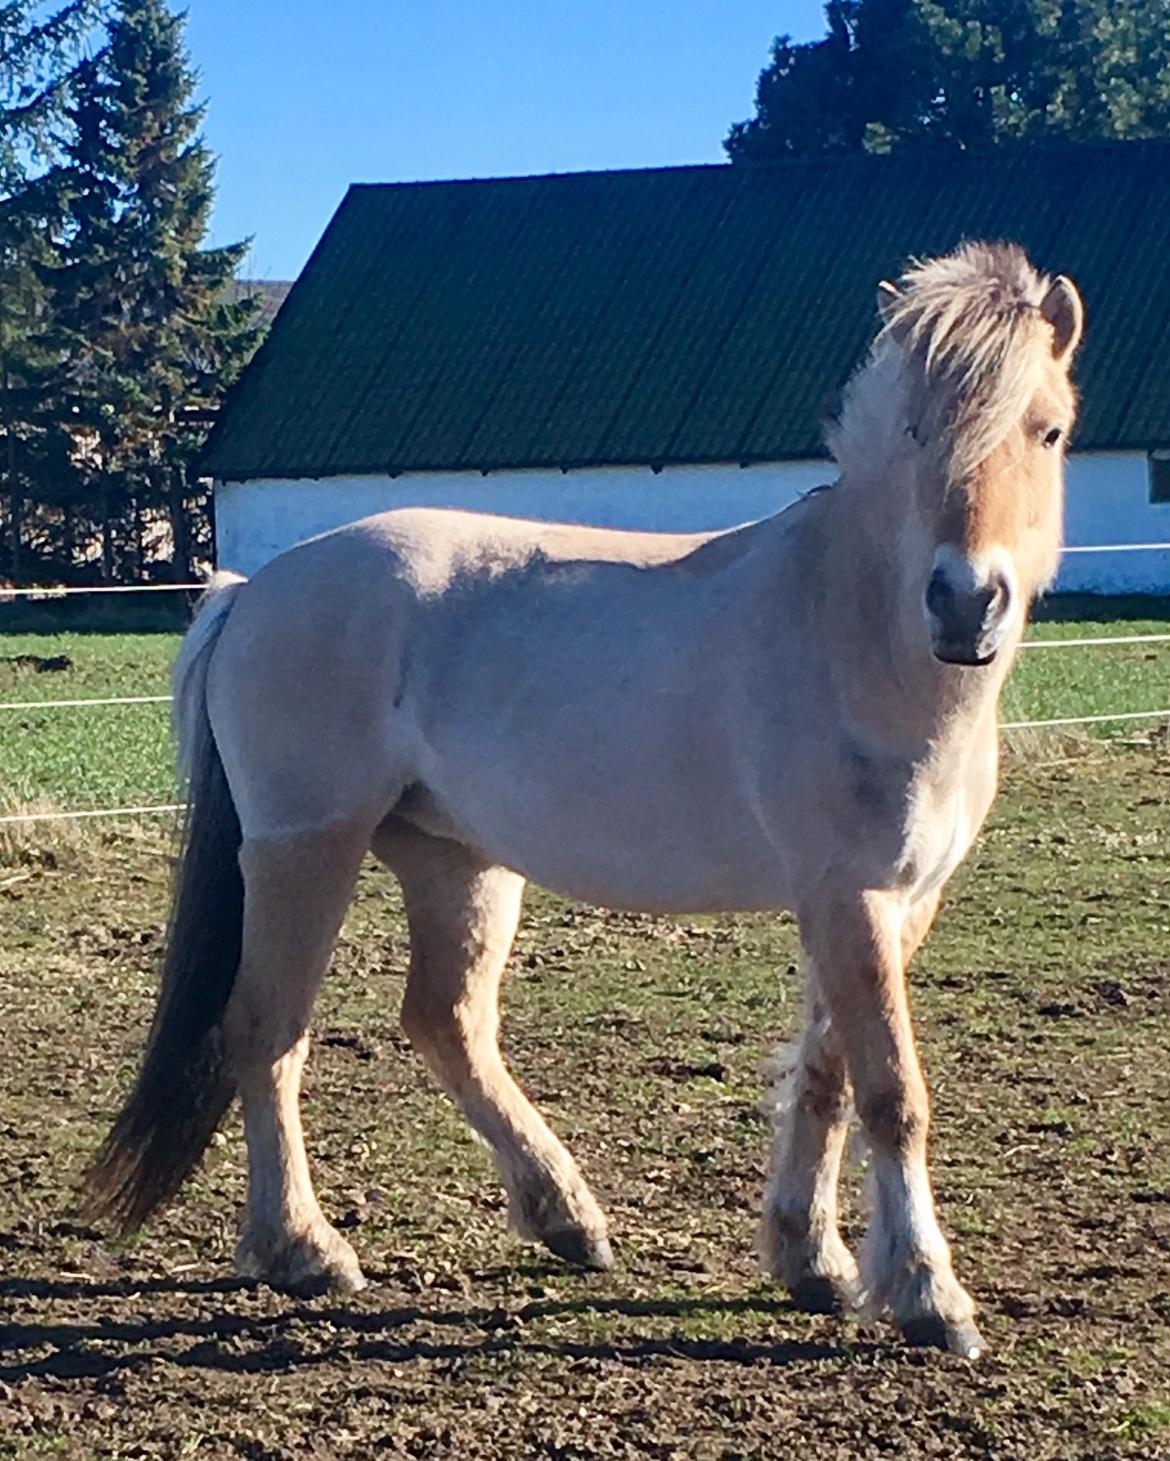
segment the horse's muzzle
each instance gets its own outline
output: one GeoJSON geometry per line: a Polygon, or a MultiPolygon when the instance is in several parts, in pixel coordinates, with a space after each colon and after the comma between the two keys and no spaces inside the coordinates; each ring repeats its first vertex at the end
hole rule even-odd
{"type": "Polygon", "coordinates": [[[924,607],[935,657],[944,663],[972,667],[985,666],[993,662],[1004,640],[1012,610],[1011,588],[1006,577],[995,573],[983,584],[957,586],[943,567],[936,567],[926,589],[924,607]]]}

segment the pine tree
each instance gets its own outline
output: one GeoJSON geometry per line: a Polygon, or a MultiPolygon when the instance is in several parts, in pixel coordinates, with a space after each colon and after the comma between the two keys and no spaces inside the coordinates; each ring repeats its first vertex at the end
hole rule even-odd
{"type": "Polygon", "coordinates": [[[51,226],[41,174],[56,156],[56,133],[69,98],[80,50],[95,21],[98,0],[72,0],[54,9],[37,0],[5,0],[0,5],[0,494],[5,518],[0,555],[0,570],[20,582],[24,572],[27,505],[40,497],[45,482],[57,480],[62,466],[63,436],[40,414],[36,379],[43,363],[33,342],[40,331],[45,302],[37,268],[52,257],[51,226]]]}
{"type": "Polygon", "coordinates": [[[47,300],[43,331],[38,341],[45,364],[40,376],[42,408],[71,435],[73,472],[68,495],[84,524],[92,524],[100,537],[102,576],[107,582],[115,576],[118,554],[117,527],[125,511],[126,453],[143,424],[145,397],[126,363],[132,304],[132,272],[120,234],[119,220],[124,210],[116,147],[108,125],[109,103],[104,54],[78,68],[75,102],[67,109],[70,128],[64,161],[42,183],[58,217],[59,235],[52,260],[39,269],[47,300]]]}
{"type": "Polygon", "coordinates": [[[0,7],[0,198],[9,198],[24,187],[30,160],[34,163],[53,157],[55,129],[67,98],[69,84],[83,44],[98,16],[99,0],[73,0],[48,11],[42,0],[2,0],[0,7]]]}
{"type": "Polygon", "coordinates": [[[144,500],[169,512],[179,573],[189,574],[192,545],[187,508],[192,489],[190,463],[203,434],[200,418],[209,412],[254,348],[258,337],[252,302],[229,303],[226,290],[246,252],[247,243],[202,250],[214,195],[214,162],[198,131],[205,111],[193,101],[195,80],[182,45],[182,18],[169,13],[160,0],[124,0],[111,26],[109,44],[110,127],[122,162],[126,205],[120,221],[123,252],[135,261],[134,321],[127,362],[146,392],[150,419],[139,439],[139,468],[144,500]]]}
{"type": "Polygon", "coordinates": [[[73,477],[69,438],[49,409],[45,386],[53,364],[44,347],[45,292],[40,269],[52,254],[51,240],[28,194],[0,202],[0,227],[4,240],[0,288],[0,474],[4,494],[5,526],[0,554],[0,572],[19,584],[25,580],[29,556],[43,557],[47,546],[51,557],[58,544],[45,544],[41,505],[65,489],[73,477]]]}
{"type": "Polygon", "coordinates": [[[209,413],[253,349],[258,338],[251,302],[230,303],[226,292],[247,244],[201,250],[213,198],[213,160],[199,134],[204,109],[193,101],[195,81],[182,44],[182,20],[158,0],[121,0],[110,19],[106,49],[79,77],[66,162],[53,179],[69,218],[58,266],[50,272],[55,353],[65,372],[59,386],[59,409],[75,430],[79,457],[88,459],[87,502],[100,527],[103,577],[142,573],[147,557],[144,531],[169,518],[173,569],[182,578],[190,574],[192,556],[207,549],[208,526],[198,520],[199,488],[191,467],[209,413]]]}
{"type": "Polygon", "coordinates": [[[724,146],[733,162],[832,151],[977,148],[1054,138],[1082,140],[1170,135],[1170,4],[1165,0],[867,0],[831,0],[826,7],[827,36],[804,46],[780,36],[758,83],[755,116],[732,127],[724,146]]]}

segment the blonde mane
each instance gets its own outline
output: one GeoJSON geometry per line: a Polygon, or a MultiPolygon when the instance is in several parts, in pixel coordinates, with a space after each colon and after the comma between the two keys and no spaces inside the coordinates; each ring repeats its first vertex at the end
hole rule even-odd
{"type": "Polygon", "coordinates": [[[1014,245],[967,243],[950,256],[911,264],[883,311],[885,321],[868,359],[846,388],[841,414],[826,433],[828,447],[843,470],[893,454],[908,423],[923,438],[944,434],[950,459],[960,471],[982,461],[1018,420],[1052,359],[1050,330],[1039,309],[1052,282],[1033,268],[1022,251],[1014,245]]]}

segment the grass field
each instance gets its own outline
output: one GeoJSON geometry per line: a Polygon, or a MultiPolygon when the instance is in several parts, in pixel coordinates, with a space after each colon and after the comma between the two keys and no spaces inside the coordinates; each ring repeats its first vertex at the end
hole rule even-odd
{"type": "MultiPolygon", "coordinates": [[[[145,705],[46,710],[0,711],[0,737],[4,746],[2,796],[10,806],[42,800],[67,808],[148,803],[173,799],[174,766],[167,705],[145,705]]],[[[0,634],[0,702],[29,702],[169,693],[168,672],[179,641],[175,634],[0,634]],[[69,669],[44,673],[19,662],[22,657],[45,661],[62,656],[69,658],[69,669]]]]}
{"type": "MultiPolygon", "coordinates": [[[[934,1182],[960,1275],[976,1295],[992,1352],[978,1364],[904,1349],[888,1330],[796,1313],[760,1275],[750,1251],[768,1143],[758,1067],[767,1050],[798,1028],[797,933],[788,917],[654,918],[611,914],[533,894],[510,967],[504,1028],[509,1061],[577,1155],[613,1222],[619,1265],[608,1275],[576,1275],[504,1235],[502,1197],[487,1160],[412,1054],[397,1024],[407,947],[398,893],[383,872],[367,869],[318,1008],[304,1111],[321,1200],[360,1251],[372,1287],[350,1300],[295,1300],[229,1279],[235,1220],[243,1194],[243,1144],[236,1117],[180,1201],[124,1248],[78,1219],[72,1199],[78,1176],[127,1084],[148,1023],[168,882],[165,838],[148,827],[103,832],[59,848],[30,839],[0,872],[0,985],[5,1031],[0,1106],[0,1456],[283,1458],[699,1458],[935,1458],[939,1461],[1165,1461],[1170,1455],[1170,818],[1170,765],[1158,749],[1111,745],[1055,764],[1013,763],[987,829],[960,873],[912,980],[917,1022],[934,1101],[934,1182]]],[[[108,644],[75,672],[88,689],[140,686],[163,667],[169,644],[108,644]]],[[[91,741],[95,763],[112,759],[109,734],[91,741]]],[[[861,1235],[853,1178],[846,1235],[861,1235]]],[[[146,790],[139,778],[103,795],[146,790]]]]}
{"type": "MultiPolygon", "coordinates": [[[[166,705],[65,710],[0,711],[0,736],[4,750],[0,795],[9,807],[40,800],[76,808],[169,801],[174,793],[173,764],[166,705]]],[[[166,633],[74,633],[0,633],[0,702],[163,694],[179,636],[166,633]],[[22,655],[43,659],[64,655],[71,663],[69,669],[44,674],[17,662],[22,655]]],[[[1170,643],[1118,647],[1033,651],[1023,654],[1004,696],[1004,720],[1013,721],[1155,709],[1170,706],[1170,643]]],[[[1078,638],[1170,632],[1170,599],[1092,600],[1052,600],[1030,638],[1078,638]]],[[[1155,721],[1101,727],[1092,734],[1130,736],[1155,729],[1155,721]]]]}

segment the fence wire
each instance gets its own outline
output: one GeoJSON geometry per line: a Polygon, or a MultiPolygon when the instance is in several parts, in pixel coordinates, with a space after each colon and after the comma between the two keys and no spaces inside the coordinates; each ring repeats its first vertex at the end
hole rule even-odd
{"type": "Polygon", "coordinates": [[[35,823],[148,815],[179,812],[186,809],[186,803],[155,804],[127,807],[87,809],[69,811],[61,811],[0,815],[0,826],[35,823]]]}
{"type": "Polygon", "coordinates": [[[172,703],[173,699],[172,695],[159,695],[87,698],[52,700],[25,700],[9,702],[0,702],[0,711],[25,711],[43,709],[57,709],[102,706],[111,706],[172,703]]]}
{"type": "Polygon", "coordinates": [[[13,587],[0,587],[0,603],[11,598],[30,598],[50,600],[79,595],[175,592],[201,592],[207,587],[206,583],[189,583],[185,584],[154,584],[108,585],[77,587],[51,586],[13,587]]]}
{"type": "MultiPolygon", "coordinates": [[[[124,817],[173,814],[185,810],[186,803],[169,803],[110,808],[99,808],[0,815],[0,826],[124,817]]],[[[202,583],[169,584],[108,585],[74,588],[33,587],[0,589],[0,603],[15,597],[46,600],[89,594],[120,594],[150,592],[200,592],[207,586],[202,583]]],[[[1170,724],[1170,707],[1159,709],[999,723],[1001,732],[1166,719],[1170,724]]],[[[15,712],[172,703],[171,695],[147,695],[31,701],[0,702],[0,712],[15,712]]],[[[1021,650],[1091,648],[1170,642],[1170,633],[1090,637],[1070,639],[1048,638],[1024,641],[1021,650]]],[[[1170,551],[1170,542],[1066,546],[1062,551],[1064,555],[1115,552],[1170,551]]]]}
{"type": "Polygon", "coordinates": [[[1089,545],[1081,545],[1065,546],[1062,550],[1063,555],[1076,554],[1116,552],[1157,551],[1170,550],[1170,542],[1147,542],[1145,543],[1089,545]]]}

